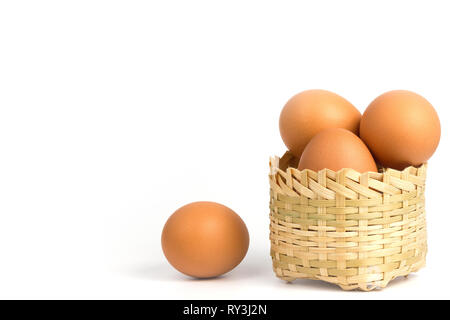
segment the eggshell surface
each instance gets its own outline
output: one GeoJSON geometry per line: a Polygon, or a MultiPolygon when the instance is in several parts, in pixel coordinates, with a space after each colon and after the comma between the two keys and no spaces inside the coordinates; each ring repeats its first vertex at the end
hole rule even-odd
{"type": "Polygon", "coordinates": [[[316,134],[325,129],[332,128],[343,128],[358,134],[361,115],[359,111],[348,101],[344,98],[330,91],[314,89],[301,92],[290,99],[283,108],[279,120],[279,127],[281,136],[288,149],[299,158],[307,144],[312,138],[316,134]]]}
{"type": "Polygon", "coordinates": [[[244,222],[234,211],[223,205],[213,202],[194,202],[180,208],[171,215],[164,226],[161,239],[163,251],[168,261],[177,270],[189,276],[200,278],[207,278],[219,276],[235,268],[245,257],[249,244],[249,236],[247,228],[244,222]]]}
{"type": "Polygon", "coordinates": [[[337,171],[344,168],[351,168],[362,173],[370,171],[377,172],[377,166],[369,150],[360,138],[353,133],[347,130],[339,128],[333,128],[322,131],[313,137],[306,147],[300,159],[298,167],[299,170],[310,169],[314,171],[318,171],[325,168],[337,171]]]}
{"type": "Polygon", "coordinates": [[[385,93],[376,98],[367,108],[362,117],[360,125],[360,135],[369,148],[376,159],[385,167],[401,170],[409,166],[418,166],[427,161],[435,151],[439,143],[441,131],[440,122],[437,113],[431,104],[423,97],[413,92],[404,90],[393,90],[385,93]]]}

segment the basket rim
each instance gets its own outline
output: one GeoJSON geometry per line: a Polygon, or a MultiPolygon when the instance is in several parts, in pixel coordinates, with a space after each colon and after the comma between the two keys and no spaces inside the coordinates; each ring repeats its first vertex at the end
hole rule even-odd
{"type": "Polygon", "coordinates": [[[281,169],[279,166],[280,159],[290,153],[288,150],[282,157],[276,156],[270,156],[269,161],[270,171],[270,175],[276,174],[278,171],[287,172],[288,170],[292,170],[298,174],[305,172],[309,173],[320,174],[324,172],[334,174],[332,175],[341,174],[344,172],[349,172],[360,175],[367,174],[372,177],[381,175],[388,172],[395,175],[400,175],[406,173],[412,174],[416,174],[418,170],[426,171],[428,166],[428,162],[423,163],[419,166],[409,166],[401,170],[396,169],[387,167],[381,167],[382,172],[379,171],[377,172],[372,171],[362,172],[357,171],[351,168],[343,168],[337,171],[330,169],[326,168],[316,171],[309,169],[304,169],[300,170],[294,167],[290,167],[288,166],[286,170],[281,169]]]}
{"type": "Polygon", "coordinates": [[[418,168],[411,166],[401,171],[390,168],[384,168],[378,172],[370,172],[360,173],[353,169],[345,168],[338,171],[337,172],[329,169],[323,169],[319,171],[314,171],[309,169],[299,170],[292,166],[292,154],[285,153],[283,160],[276,156],[270,158],[270,169],[269,180],[271,188],[277,194],[295,197],[300,197],[304,196],[309,199],[322,199],[335,200],[337,195],[342,199],[354,200],[357,199],[379,199],[383,198],[387,201],[386,197],[394,196],[390,201],[399,200],[398,197],[408,197],[417,192],[419,187],[424,187],[426,183],[427,162],[423,164],[418,168]],[[282,168],[280,168],[280,162],[284,162],[282,168]]]}

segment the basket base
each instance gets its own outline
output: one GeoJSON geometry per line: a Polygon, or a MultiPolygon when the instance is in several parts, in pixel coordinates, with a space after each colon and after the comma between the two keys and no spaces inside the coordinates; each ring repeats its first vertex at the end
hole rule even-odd
{"type": "Polygon", "coordinates": [[[334,284],[338,286],[343,290],[347,291],[356,290],[364,291],[366,292],[376,290],[380,290],[384,288],[392,281],[400,277],[407,279],[410,274],[418,271],[426,265],[424,260],[423,263],[416,265],[413,270],[393,275],[385,280],[381,281],[376,281],[364,283],[354,284],[343,284],[338,282],[337,278],[323,277],[319,276],[315,277],[311,277],[306,275],[299,275],[293,276],[279,275],[278,273],[280,270],[273,269],[277,277],[282,280],[289,284],[298,279],[303,279],[316,280],[334,284]]]}
{"type": "Polygon", "coordinates": [[[290,277],[282,277],[279,279],[281,279],[287,282],[287,283],[291,283],[295,280],[297,279],[290,277]]]}

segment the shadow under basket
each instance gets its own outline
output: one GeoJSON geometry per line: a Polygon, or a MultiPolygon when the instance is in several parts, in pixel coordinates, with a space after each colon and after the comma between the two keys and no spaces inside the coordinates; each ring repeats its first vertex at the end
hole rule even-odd
{"type": "Polygon", "coordinates": [[[336,284],[345,290],[359,289],[367,291],[377,288],[383,288],[394,278],[407,275],[418,270],[425,265],[427,245],[426,223],[424,205],[424,193],[427,164],[418,167],[408,167],[402,171],[380,168],[379,172],[360,173],[351,169],[343,169],[337,172],[326,169],[316,172],[307,169],[300,171],[296,169],[298,160],[288,152],[282,158],[274,157],[270,159],[270,227],[271,255],[275,274],[280,278],[289,282],[298,279],[316,279],[336,284]]]}

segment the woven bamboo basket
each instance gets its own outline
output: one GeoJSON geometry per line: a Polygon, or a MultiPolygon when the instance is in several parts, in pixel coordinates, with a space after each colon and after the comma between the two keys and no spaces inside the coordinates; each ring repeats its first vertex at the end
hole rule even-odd
{"type": "Polygon", "coordinates": [[[307,169],[300,171],[296,169],[298,160],[288,152],[282,158],[274,157],[270,159],[270,227],[271,255],[276,276],[289,282],[301,278],[321,280],[339,285],[344,290],[360,289],[366,291],[378,288],[383,288],[394,278],[407,275],[418,270],[425,265],[427,249],[427,240],[424,204],[424,191],[427,165],[406,168],[402,171],[380,168],[379,172],[359,173],[351,169],[343,169],[337,172],[326,169],[316,172],[307,169]]]}

